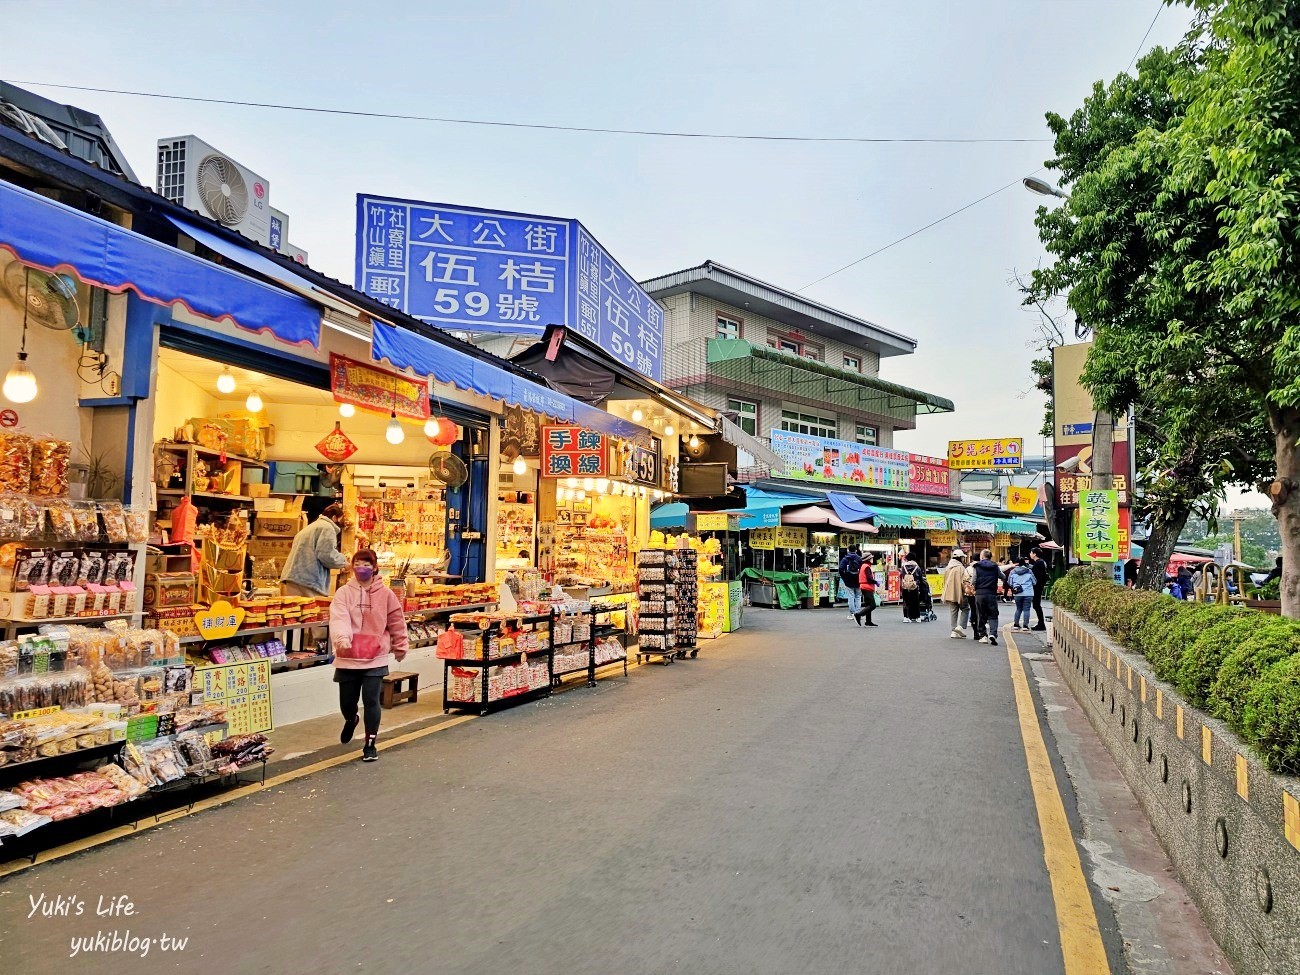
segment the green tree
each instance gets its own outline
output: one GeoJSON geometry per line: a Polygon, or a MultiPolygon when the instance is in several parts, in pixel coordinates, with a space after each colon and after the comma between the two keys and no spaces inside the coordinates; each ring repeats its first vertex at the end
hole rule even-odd
{"type": "MultiPolygon", "coordinates": [[[[1272,561],[1264,547],[1243,538],[1241,545],[1241,560],[1247,564],[1256,568],[1264,568],[1271,565],[1272,561]]],[[[1207,549],[1213,549],[1221,545],[1233,546],[1235,537],[1231,534],[1218,534],[1208,536],[1196,542],[1196,547],[1207,549]]]]}
{"type": "Polygon", "coordinates": [[[1203,69],[1171,79],[1171,93],[1187,106],[1181,118],[1160,137],[1174,164],[1163,195],[1167,200],[1204,200],[1198,211],[1213,230],[1212,246],[1202,248],[1204,237],[1194,238],[1184,267],[1157,287],[1220,303],[1224,320],[1165,341],[1167,346],[1181,340],[1217,363],[1224,363],[1255,401],[1257,423],[1266,424],[1273,440],[1274,478],[1269,487],[1279,528],[1284,566],[1281,589],[1283,615],[1300,617],[1300,328],[1295,325],[1300,308],[1300,75],[1300,0],[1193,0],[1200,17],[1185,49],[1196,52],[1203,69]]]}
{"type": "Polygon", "coordinates": [[[1201,343],[1182,341],[1181,336],[1219,327],[1223,316],[1215,295],[1171,286],[1185,268],[1191,254],[1214,246],[1213,214],[1203,196],[1170,194],[1167,185],[1174,163],[1166,133],[1182,124],[1186,105],[1177,82],[1202,70],[1194,48],[1171,51],[1156,49],[1139,61],[1137,76],[1121,75],[1108,85],[1098,82],[1082,106],[1068,120],[1051,113],[1047,121],[1055,136],[1056,159],[1048,161],[1072,187],[1069,200],[1057,209],[1041,208],[1036,221],[1044,245],[1057,260],[1034,274],[1029,300],[1061,294],[1095,334],[1082,379],[1098,407],[1120,417],[1133,407],[1137,427],[1138,483],[1133,512],[1150,527],[1138,583],[1142,588],[1160,588],[1168,559],[1191,513],[1208,515],[1216,509],[1226,483],[1248,483],[1258,475],[1268,444],[1255,435],[1253,400],[1242,391],[1234,363],[1202,354],[1201,343]]]}

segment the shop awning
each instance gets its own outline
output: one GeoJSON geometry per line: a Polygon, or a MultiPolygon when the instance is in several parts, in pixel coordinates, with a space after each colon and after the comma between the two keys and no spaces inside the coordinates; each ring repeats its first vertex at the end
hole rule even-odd
{"type": "Polygon", "coordinates": [[[874,505],[872,509],[875,513],[874,520],[876,525],[882,527],[914,528],[920,530],[944,530],[949,528],[949,516],[939,512],[921,509],[889,507],[874,505]]]}
{"type": "Polygon", "coordinates": [[[769,492],[750,487],[747,491],[748,500],[745,508],[740,512],[741,516],[739,524],[740,529],[771,527],[781,524],[781,513],[783,508],[816,503],[819,499],[815,497],[791,495],[774,492],[769,492]]]}
{"type": "Polygon", "coordinates": [[[841,492],[827,492],[827,498],[838,517],[847,522],[859,522],[875,517],[877,511],[869,506],[861,499],[855,496],[841,492]]]}
{"type": "Polygon", "coordinates": [[[951,527],[959,531],[986,533],[991,535],[998,531],[996,522],[992,517],[973,515],[965,513],[951,515],[951,527]]]}
{"type": "Polygon", "coordinates": [[[386,360],[396,368],[407,369],[459,388],[537,412],[564,422],[650,447],[652,442],[649,430],[537,383],[516,375],[501,367],[409,330],[376,323],[372,336],[372,357],[377,361],[386,360]]]}
{"type": "Polygon", "coordinates": [[[785,472],[784,462],[773,450],[756,437],[746,432],[733,422],[720,414],[717,419],[717,430],[723,440],[752,456],[757,465],[768,468],[773,476],[778,476],[785,472]]]}
{"type": "Polygon", "coordinates": [[[660,530],[675,528],[682,528],[686,526],[690,510],[688,504],[681,502],[670,502],[659,506],[651,512],[650,521],[651,528],[660,530]]]}
{"type": "Polygon", "coordinates": [[[290,290],[309,300],[317,302],[353,317],[370,318],[363,310],[316,287],[304,278],[253,249],[250,245],[227,240],[195,220],[189,220],[164,213],[167,220],[183,233],[214,252],[248,270],[278,282],[290,290]]]}
{"type": "Polygon", "coordinates": [[[1012,518],[994,518],[994,524],[997,531],[1026,536],[1031,536],[1039,534],[1037,525],[1024,519],[1012,518]]]}
{"type": "Polygon", "coordinates": [[[0,246],[14,254],[21,262],[50,272],[68,270],[86,283],[116,293],[132,290],[145,300],[168,306],[179,302],[194,313],[215,321],[229,319],[241,328],[256,332],[268,332],[286,343],[319,345],[321,309],[311,302],[126,229],[5,182],[0,182],[0,246]]]}
{"type": "Polygon", "coordinates": [[[865,521],[850,522],[841,519],[833,508],[827,505],[812,505],[799,508],[791,508],[782,512],[781,517],[782,523],[790,525],[805,525],[810,526],[825,525],[843,530],[874,534],[880,529],[865,521]]]}

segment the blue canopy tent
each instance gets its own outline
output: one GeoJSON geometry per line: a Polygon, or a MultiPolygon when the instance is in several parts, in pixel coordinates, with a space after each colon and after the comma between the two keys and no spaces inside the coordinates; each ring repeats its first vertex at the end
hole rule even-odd
{"type": "Polygon", "coordinates": [[[653,530],[662,530],[676,528],[682,528],[686,526],[689,513],[689,506],[682,502],[671,502],[660,505],[652,511],[650,518],[650,525],[653,530]]]}
{"type": "MultiPolygon", "coordinates": [[[[780,525],[780,512],[783,507],[815,504],[820,499],[813,497],[792,495],[747,488],[747,506],[724,513],[740,515],[739,530],[780,525]]],[[[651,513],[651,528],[660,530],[687,527],[690,507],[684,502],[670,502],[659,506],[651,513]]]]}

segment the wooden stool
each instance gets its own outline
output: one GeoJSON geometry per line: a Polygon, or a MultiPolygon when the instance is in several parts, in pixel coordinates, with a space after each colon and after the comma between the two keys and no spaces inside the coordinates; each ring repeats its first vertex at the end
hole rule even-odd
{"type": "Polygon", "coordinates": [[[412,672],[394,672],[383,677],[381,704],[383,708],[390,709],[399,704],[409,702],[414,703],[418,701],[418,692],[417,683],[419,674],[412,672]]]}

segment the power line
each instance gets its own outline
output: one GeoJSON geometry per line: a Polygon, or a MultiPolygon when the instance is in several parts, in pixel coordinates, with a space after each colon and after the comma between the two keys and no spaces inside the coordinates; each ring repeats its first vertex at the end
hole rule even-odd
{"type": "Polygon", "coordinates": [[[968,138],[954,137],[932,138],[774,135],[613,128],[401,114],[301,105],[248,101],[51,83],[40,81],[10,81],[11,84],[169,100],[366,118],[533,130],[710,140],[788,142],[800,143],[931,144],[1012,144],[1049,142],[1041,138],[968,138]]]}
{"type": "Polygon", "coordinates": [[[1153,17],[1134,54],[1124,72],[1126,73],[1131,70],[1141,52],[1157,21],[1164,6],[1163,0],[1160,0],[1155,14],[1153,17]]]}
{"type": "MultiPolygon", "coordinates": [[[[1006,190],[1021,184],[1024,178],[1019,178],[939,218],[912,232],[889,243],[856,260],[833,271],[796,290],[799,293],[898,245],[911,239],[927,230],[952,218],[1006,190]]],[[[1044,171],[1040,168],[1029,176],[1044,171]]]]}

